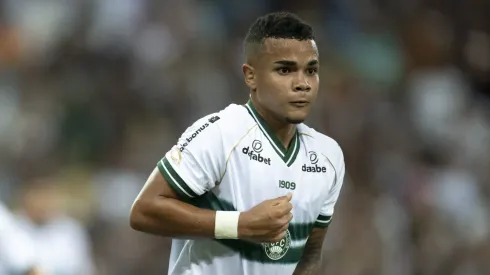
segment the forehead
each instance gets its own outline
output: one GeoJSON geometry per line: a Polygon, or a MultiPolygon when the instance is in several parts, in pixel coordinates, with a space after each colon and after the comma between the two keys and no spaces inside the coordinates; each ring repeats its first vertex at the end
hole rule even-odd
{"type": "Polygon", "coordinates": [[[313,59],[318,59],[318,52],[317,47],[315,41],[311,40],[306,40],[284,39],[268,38],[264,40],[263,45],[262,54],[263,52],[263,58],[276,60],[282,60],[301,61],[303,60],[307,62],[313,59]]]}

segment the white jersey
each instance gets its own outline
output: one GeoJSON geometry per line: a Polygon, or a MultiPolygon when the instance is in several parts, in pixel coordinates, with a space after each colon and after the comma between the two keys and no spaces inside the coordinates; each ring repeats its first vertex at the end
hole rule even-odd
{"type": "Polygon", "coordinates": [[[158,168],[173,189],[186,201],[202,208],[230,211],[245,211],[262,202],[292,193],[293,217],[285,238],[278,243],[268,244],[255,244],[242,240],[218,240],[214,239],[184,240],[173,240],[168,273],[172,275],[229,274],[243,275],[266,274],[292,274],[301,257],[308,237],[313,227],[327,227],[331,219],[338,196],[342,186],[345,168],[342,150],[334,140],[302,124],[297,125],[297,131],[288,149],[283,146],[249,101],[245,106],[232,104],[220,112],[201,118],[186,130],[177,143],[158,164],[158,168]]]}
{"type": "Polygon", "coordinates": [[[13,274],[23,274],[36,265],[36,258],[34,246],[32,244],[32,240],[18,223],[13,214],[0,202],[0,275],[13,274]]]}

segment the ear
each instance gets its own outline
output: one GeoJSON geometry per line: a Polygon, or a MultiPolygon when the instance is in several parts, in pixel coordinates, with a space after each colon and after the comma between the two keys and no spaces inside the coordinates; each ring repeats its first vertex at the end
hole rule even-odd
{"type": "Polygon", "coordinates": [[[243,64],[242,66],[242,70],[244,75],[244,79],[246,84],[252,91],[256,91],[256,78],[255,69],[249,64],[243,64]]]}

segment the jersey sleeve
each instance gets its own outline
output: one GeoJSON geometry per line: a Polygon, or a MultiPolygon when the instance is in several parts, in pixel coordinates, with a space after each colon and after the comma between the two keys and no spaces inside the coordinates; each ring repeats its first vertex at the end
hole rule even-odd
{"type": "Polygon", "coordinates": [[[339,160],[337,163],[336,168],[336,172],[335,181],[333,185],[328,194],[328,196],[322,207],[319,215],[315,223],[315,227],[319,227],[323,228],[328,227],[332,219],[333,214],[335,206],[342,188],[345,172],[345,166],[344,157],[341,151],[339,160]]]}
{"type": "Polygon", "coordinates": [[[185,130],[175,146],[167,152],[157,165],[159,170],[169,184],[182,199],[189,200],[201,196],[215,186],[216,182],[219,182],[223,174],[226,162],[223,146],[221,131],[219,127],[220,117],[216,115],[210,115],[199,120],[185,130]]]}

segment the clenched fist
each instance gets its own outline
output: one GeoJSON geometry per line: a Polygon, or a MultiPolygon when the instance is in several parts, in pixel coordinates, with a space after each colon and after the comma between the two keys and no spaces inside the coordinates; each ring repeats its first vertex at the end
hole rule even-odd
{"type": "Polygon", "coordinates": [[[241,239],[247,240],[258,243],[266,243],[277,242],[283,239],[289,226],[289,222],[292,220],[293,216],[291,212],[293,206],[291,203],[292,194],[288,193],[287,195],[275,199],[267,200],[255,206],[249,210],[240,214],[238,225],[238,237],[241,239]]]}

